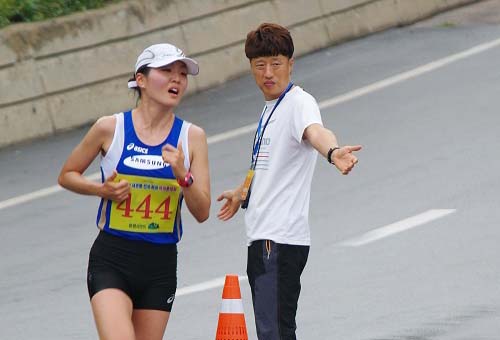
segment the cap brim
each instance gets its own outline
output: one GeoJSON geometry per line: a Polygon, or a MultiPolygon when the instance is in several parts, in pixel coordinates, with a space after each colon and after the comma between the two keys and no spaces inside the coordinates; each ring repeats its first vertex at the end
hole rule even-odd
{"type": "Polygon", "coordinates": [[[177,61],[179,61],[183,62],[186,66],[189,74],[193,75],[197,75],[199,72],[199,67],[197,62],[193,59],[185,57],[174,57],[172,58],[166,58],[162,60],[150,63],[146,66],[153,68],[158,68],[166,66],[171,64],[177,61]]]}

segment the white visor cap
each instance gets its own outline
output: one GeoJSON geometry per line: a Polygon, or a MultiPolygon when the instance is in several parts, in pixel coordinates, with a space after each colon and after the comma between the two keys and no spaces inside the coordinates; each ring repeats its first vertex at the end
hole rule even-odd
{"type": "MultiPolygon", "coordinates": [[[[138,57],[135,67],[135,74],[142,66],[147,66],[153,68],[159,68],[173,63],[177,61],[183,62],[187,68],[188,74],[195,75],[199,74],[199,68],[198,63],[194,60],[185,56],[182,50],[171,44],[163,43],[165,44],[157,44],[147,47],[138,57]]],[[[137,87],[136,81],[128,81],[128,88],[133,88],[137,87]]]]}

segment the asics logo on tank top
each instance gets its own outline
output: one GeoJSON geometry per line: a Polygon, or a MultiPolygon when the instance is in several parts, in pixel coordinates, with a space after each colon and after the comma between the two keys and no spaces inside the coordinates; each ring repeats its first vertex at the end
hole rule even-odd
{"type": "Polygon", "coordinates": [[[127,145],[127,150],[129,151],[133,149],[135,151],[144,154],[148,154],[148,149],[143,147],[136,146],[134,143],[131,143],[127,145]]]}
{"type": "Polygon", "coordinates": [[[148,148],[142,147],[136,145],[132,142],[127,145],[126,149],[129,151],[133,151],[142,154],[138,155],[132,155],[127,157],[123,160],[123,164],[128,167],[141,170],[155,170],[164,168],[170,165],[165,163],[161,155],[148,155],[148,148]]]}

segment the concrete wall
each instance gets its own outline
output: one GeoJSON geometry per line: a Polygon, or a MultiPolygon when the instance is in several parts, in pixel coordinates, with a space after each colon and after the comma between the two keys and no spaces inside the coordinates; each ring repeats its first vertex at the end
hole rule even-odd
{"type": "Polygon", "coordinates": [[[275,22],[287,26],[291,31],[296,47],[296,56],[349,39],[355,38],[391,27],[408,24],[441,11],[478,0],[132,0],[102,9],[73,15],[41,23],[13,25],[0,31],[0,147],[26,140],[49,135],[94,121],[98,117],[120,111],[133,106],[136,100],[126,86],[126,82],[131,75],[138,54],[148,45],[160,42],[170,42],[180,47],[188,55],[196,58],[200,64],[200,76],[190,78],[189,92],[198,91],[215,85],[248,71],[248,62],[244,55],[243,43],[247,32],[263,22],[275,22]]]}

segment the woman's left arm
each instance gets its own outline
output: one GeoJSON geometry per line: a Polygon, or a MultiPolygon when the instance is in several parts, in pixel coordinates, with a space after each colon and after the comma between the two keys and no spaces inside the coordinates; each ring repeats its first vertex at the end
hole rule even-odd
{"type": "Polygon", "coordinates": [[[168,144],[162,147],[162,152],[163,160],[171,165],[175,176],[179,180],[183,181],[189,170],[193,177],[193,183],[188,187],[182,187],[185,202],[189,210],[196,220],[201,223],[208,219],[211,204],[210,189],[210,181],[208,159],[208,146],[205,132],[199,126],[191,125],[188,131],[189,152],[190,162],[190,169],[186,169],[184,163],[184,154],[181,141],[177,148],[168,144]]]}
{"type": "Polygon", "coordinates": [[[193,184],[189,187],[183,189],[184,198],[188,208],[191,213],[196,219],[200,223],[208,219],[210,210],[211,200],[210,181],[208,155],[208,148],[206,135],[203,129],[193,124],[190,128],[188,132],[189,148],[191,160],[190,161],[191,166],[190,170],[194,179],[193,184]]]}

